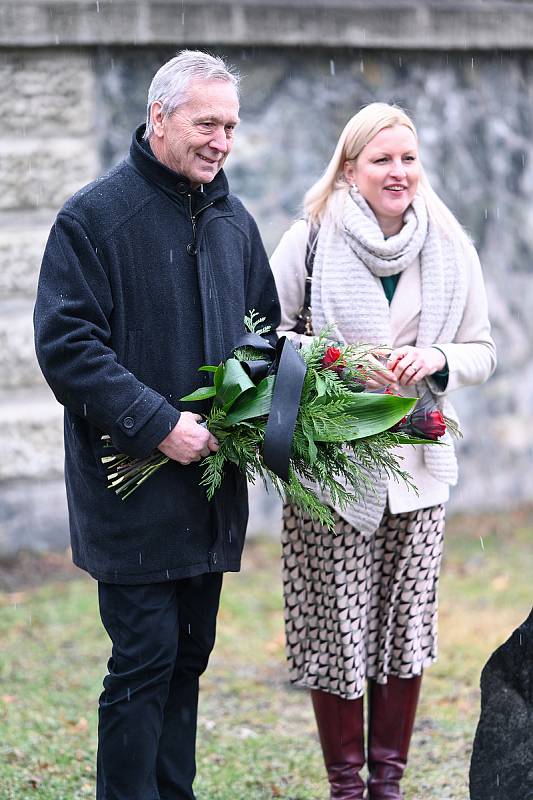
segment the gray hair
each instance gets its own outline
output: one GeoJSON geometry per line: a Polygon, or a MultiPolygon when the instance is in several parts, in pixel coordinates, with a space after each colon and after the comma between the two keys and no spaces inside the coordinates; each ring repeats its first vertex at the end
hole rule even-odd
{"type": "Polygon", "coordinates": [[[151,106],[156,101],[161,103],[163,114],[166,119],[179,106],[188,101],[188,92],[192,82],[197,81],[221,80],[233,85],[238,95],[239,90],[240,76],[236,69],[226,64],[222,58],[202,51],[182,50],[178,55],[167,62],[158,70],[153,79],[148,92],[146,130],[143,138],[148,139],[153,132],[153,128],[151,120],[151,106]]]}

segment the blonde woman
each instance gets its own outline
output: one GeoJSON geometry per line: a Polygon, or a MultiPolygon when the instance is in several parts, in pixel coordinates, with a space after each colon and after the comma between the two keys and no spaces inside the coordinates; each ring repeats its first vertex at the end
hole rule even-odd
{"type": "MultiPolygon", "coordinates": [[[[447,395],[455,389],[485,381],[496,367],[495,348],[490,332],[482,273],[476,251],[461,226],[432,189],[420,162],[416,129],[411,119],[400,108],[375,102],[359,111],[345,126],[326,171],[304,198],[305,219],[297,221],[284,235],[271,259],[282,309],[281,332],[305,342],[306,334],[297,333],[306,296],[305,287],[312,266],[311,310],[314,332],[333,324],[333,338],[343,342],[366,342],[377,345],[366,388],[420,396],[429,390],[446,415],[454,416],[447,395]]],[[[336,530],[332,535],[288,505],[284,508],[283,542],[285,611],[288,659],[291,681],[310,689],[333,800],[401,800],[400,782],[405,768],[423,671],[437,658],[437,589],[444,530],[444,507],[458,474],[452,441],[445,447],[403,447],[401,454],[419,492],[375,474],[373,490],[346,511],[335,508],[336,530]],[[365,762],[363,697],[368,692],[368,796],[360,772],[365,762]]]]}

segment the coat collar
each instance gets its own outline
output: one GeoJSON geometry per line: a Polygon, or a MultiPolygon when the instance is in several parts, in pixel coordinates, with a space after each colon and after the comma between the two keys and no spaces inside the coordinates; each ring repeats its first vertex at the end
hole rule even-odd
{"type": "Polygon", "coordinates": [[[150,182],[159,186],[162,190],[176,198],[192,195],[199,203],[212,202],[227,197],[229,190],[227,179],[224,172],[220,170],[211,182],[203,185],[203,191],[193,189],[189,180],[185,177],[167,167],[154,156],[149,146],[144,143],[143,138],[146,125],[142,124],[134,131],[130,148],[130,159],[132,166],[150,182]]]}

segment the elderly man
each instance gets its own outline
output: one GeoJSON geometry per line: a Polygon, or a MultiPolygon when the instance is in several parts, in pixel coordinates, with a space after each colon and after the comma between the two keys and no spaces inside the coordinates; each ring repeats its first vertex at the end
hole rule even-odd
{"type": "Polygon", "coordinates": [[[218,448],[215,438],[200,423],[202,405],[183,411],[178,399],[201,385],[207,374],[197,372],[202,363],[217,364],[228,355],[243,330],[245,312],[255,308],[275,330],[279,322],[279,307],[273,280],[256,224],[237,198],[230,194],[222,167],[231,150],[239,118],[238,77],[220,58],[185,50],[159,69],[149,89],[147,123],[134,133],[128,158],[70,199],[60,212],[49,237],[42,265],[35,314],[36,348],[42,371],[65,412],[66,481],[74,562],[98,581],[101,619],[113,643],[99,706],[97,800],[189,800],[193,799],[198,683],[212,650],[223,571],[239,571],[248,512],[245,480],[237,471],[228,471],[215,500],[209,504],[199,483],[202,473],[197,461],[218,448]],[[118,451],[145,458],[157,447],[172,460],[123,503],[106,485],[101,435],[107,433],[118,451]]]}

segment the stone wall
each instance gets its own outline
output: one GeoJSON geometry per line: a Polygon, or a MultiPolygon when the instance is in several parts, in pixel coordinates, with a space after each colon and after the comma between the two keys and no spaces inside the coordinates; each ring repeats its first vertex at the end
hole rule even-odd
{"type": "Polygon", "coordinates": [[[19,48],[0,50],[0,110],[3,120],[0,136],[0,291],[0,514],[0,553],[10,553],[21,547],[40,548],[66,545],[66,505],[62,474],[62,411],[43,382],[33,352],[32,309],[41,255],[56,212],[67,197],[95,176],[100,169],[98,149],[94,141],[95,93],[96,81],[90,56],[75,50],[58,49],[35,50],[19,48]]]}
{"type": "MultiPolygon", "coordinates": [[[[482,256],[500,361],[497,373],[486,387],[470,389],[456,396],[466,438],[461,444],[462,480],[450,508],[499,507],[532,500],[533,438],[529,432],[533,401],[533,367],[528,357],[532,335],[533,207],[532,80],[533,4],[527,2],[437,3],[407,2],[292,2],[289,13],[282,3],[240,2],[152,3],[133,0],[60,2],[0,1],[0,276],[0,555],[22,547],[62,546],[66,541],[66,515],[62,475],[61,410],[42,380],[33,354],[31,314],[40,257],[54,215],[66,197],[125,153],[133,126],[143,119],[146,91],[154,70],[182,44],[205,47],[224,53],[244,72],[242,122],[228,168],[231,185],[255,214],[269,251],[298,212],[303,192],[320,173],[345,122],[361,104],[377,99],[402,103],[413,115],[420,129],[422,156],[436,188],[473,234],[482,256]]],[[[276,527],[277,508],[258,494],[253,527],[276,527]]]]}

